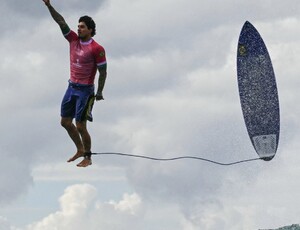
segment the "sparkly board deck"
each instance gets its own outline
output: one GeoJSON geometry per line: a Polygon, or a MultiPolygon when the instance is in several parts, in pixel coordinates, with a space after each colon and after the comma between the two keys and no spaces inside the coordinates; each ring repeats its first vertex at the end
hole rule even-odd
{"type": "Polygon", "coordinates": [[[246,21],[242,29],[239,38],[237,52],[237,72],[240,100],[244,119],[250,139],[258,155],[265,160],[271,160],[275,155],[278,146],[280,127],[279,102],[275,76],[269,54],[265,44],[259,33],[251,23],[246,21]]]}

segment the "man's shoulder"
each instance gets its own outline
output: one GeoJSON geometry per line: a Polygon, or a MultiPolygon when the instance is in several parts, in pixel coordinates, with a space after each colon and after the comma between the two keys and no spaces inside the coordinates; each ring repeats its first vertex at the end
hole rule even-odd
{"type": "Polygon", "coordinates": [[[78,41],[79,40],[77,35],[73,30],[69,30],[65,35],[64,33],[64,37],[70,42],[74,41],[78,41]]]}
{"type": "Polygon", "coordinates": [[[93,47],[93,53],[97,63],[102,65],[105,64],[106,64],[106,53],[104,47],[98,43],[93,39],[93,42],[91,44],[93,47]]]}
{"type": "Polygon", "coordinates": [[[92,43],[90,44],[92,45],[94,49],[101,50],[105,51],[104,50],[104,47],[98,43],[98,42],[93,39],[92,43]]]}

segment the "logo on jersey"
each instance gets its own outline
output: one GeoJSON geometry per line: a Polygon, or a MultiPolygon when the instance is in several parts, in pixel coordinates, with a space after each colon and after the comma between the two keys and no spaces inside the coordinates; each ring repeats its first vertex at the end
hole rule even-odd
{"type": "Polygon", "coordinates": [[[100,52],[99,56],[102,57],[106,56],[105,55],[105,52],[100,52]]]}

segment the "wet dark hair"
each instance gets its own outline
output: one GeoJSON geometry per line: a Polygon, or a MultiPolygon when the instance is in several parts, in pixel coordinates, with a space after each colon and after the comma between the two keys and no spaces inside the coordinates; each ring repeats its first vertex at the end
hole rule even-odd
{"type": "Polygon", "coordinates": [[[92,31],[91,36],[93,37],[96,33],[96,25],[93,19],[90,17],[86,15],[81,17],[80,16],[79,22],[84,22],[86,25],[88,29],[92,29],[92,31]]]}

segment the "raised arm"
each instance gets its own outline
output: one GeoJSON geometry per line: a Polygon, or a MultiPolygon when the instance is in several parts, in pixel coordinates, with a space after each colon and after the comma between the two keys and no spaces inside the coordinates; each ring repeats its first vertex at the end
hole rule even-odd
{"type": "Polygon", "coordinates": [[[43,0],[43,1],[48,8],[49,11],[51,15],[55,22],[59,25],[61,29],[64,34],[68,32],[70,30],[62,15],[59,14],[53,7],[50,2],[50,0],[43,0]]]}

